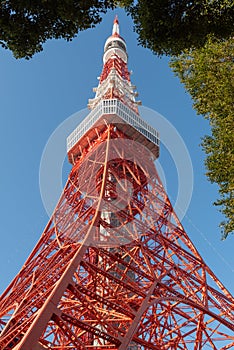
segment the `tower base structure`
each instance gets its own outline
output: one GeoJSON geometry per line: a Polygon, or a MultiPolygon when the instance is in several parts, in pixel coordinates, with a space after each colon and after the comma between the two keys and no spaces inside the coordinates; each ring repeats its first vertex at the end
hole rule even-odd
{"type": "Polygon", "coordinates": [[[106,118],[101,132],[91,141],[87,151],[83,153],[74,165],[63,193],[51,219],[37,245],[20,272],[12,282],[1,298],[0,303],[0,313],[3,329],[0,339],[1,349],[128,349],[231,349],[234,345],[233,298],[209,269],[189,239],[175,214],[157,173],[151,152],[144,146],[124,135],[117,124],[108,123],[106,118]]]}

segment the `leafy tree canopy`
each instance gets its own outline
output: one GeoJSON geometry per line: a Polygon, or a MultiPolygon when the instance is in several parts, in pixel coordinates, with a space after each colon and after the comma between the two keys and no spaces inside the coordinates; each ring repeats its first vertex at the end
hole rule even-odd
{"type": "Polygon", "coordinates": [[[155,53],[159,55],[165,54],[172,55],[177,55],[186,49],[194,47],[201,47],[206,41],[208,35],[212,34],[219,38],[228,38],[234,31],[233,23],[234,19],[234,4],[233,0],[156,0],[152,1],[146,0],[139,0],[126,7],[132,16],[135,24],[135,29],[139,36],[139,41],[141,45],[150,49],[155,53]]]}
{"type": "Polygon", "coordinates": [[[234,5],[233,0],[142,0],[135,1],[131,0],[32,0],[2,0],[0,4],[0,45],[11,50],[16,58],[30,58],[37,52],[42,51],[42,45],[46,40],[54,38],[63,38],[69,41],[76,36],[78,32],[94,26],[101,21],[101,16],[109,8],[120,6],[124,7],[127,13],[132,16],[136,31],[139,35],[139,43],[149,48],[158,55],[167,54],[180,54],[185,48],[198,47],[204,44],[208,35],[213,34],[219,38],[226,38],[233,33],[234,5]]]}
{"type": "Polygon", "coordinates": [[[187,51],[180,56],[172,59],[171,66],[192,97],[194,102],[194,107],[198,114],[202,114],[209,120],[211,127],[211,136],[204,136],[202,145],[207,157],[205,162],[207,170],[207,175],[212,183],[217,183],[219,187],[220,198],[214,204],[220,206],[222,212],[227,219],[220,224],[222,231],[223,239],[234,230],[234,114],[234,42],[233,38],[226,40],[219,40],[210,38],[203,48],[187,51]]]}
{"type": "Polygon", "coordinates": [[[11,50],[16,58],[30,58],[37,52],[42,51],[42,45],[46,40],[54,38],[63,38],[69,41],[76,36],[79,31],[87,29],[94,26],[101,21],[101,14],[106,11],[108,7],[112,6],[113,1],[97,0],[32,0],[2,0],[0,6],[0,43],[3,47],[11,50]]]}

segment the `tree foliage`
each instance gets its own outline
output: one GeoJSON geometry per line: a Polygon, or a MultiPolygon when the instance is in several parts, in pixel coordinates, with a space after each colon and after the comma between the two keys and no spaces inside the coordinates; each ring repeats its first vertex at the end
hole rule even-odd
{"type": "Polygon", "coordinates": [[[221,38],[226,38],[233,33],[234,5],[233,0],[130,0],[25,0],[2,0],[0,4],[0,44],[4,47],[10,49],[17,58],[30,58],[37,52],[42,51],[42,45],[46,40],[54,38],[63,38],[69,41],[76,36],[78,32],[94,26],[101,21],[101,16],[109,8],[120,6],[125,8],[126,12],[132,16],[136,31],[139,35],[139,43],[149,48],[158,55],[167,54],[180,54],[184,49],[203,45],[208,35],[213,34],[221,38]]]}
{"type": "Polygon", "coordinates": [[[101,21],[101,14],[106,12],[107,8],[112,6],[113,1],[97,0],[79,0],[81,1],[65,0],[2,0],[0,6],[0,43],[3,47],[11,50],[16,58],[30,58],[37,52],[42,51],[42,45],[46,40],[54,38],[63,38],[69,41],[76,36],[78,32],[94,26],[101,21]]]}
{"type": "Polygon", "coordinates": [[[234,18],[234,4],[233,0],[156,0],[152,1],[146,0],[139,0],[126,7],[132,16],[135,24],[135,29],[139,36],[139,41],[141,45],[148,48],[158,55],[166,54],[171,55],[177,55],[186,49],[203,46],[208,36],[212,34],[219,38],[226,38],[233,34],[234,30],[233,24],[234,18]]]}
{"type": "Polygon", "coordinates": [[[202,114],[209,120],[211,127],[211,136],[204,136],[202,144],[203,148],[207,156],[205,163],[207,170],[207,176],[212,183],[217,183],[219,187],[220,198],[214,204],[220,206],[220,211],[225,215],[226,220],[220,224],[222,231],[223,239],[234,230],[234,114],[234,41],[231,37],[229,40],[225,40],[209,39],[203,48],[187,51],[180,56],[172,59],[171,66],[194,100],[194,107],[198,114],[202,114]]]}

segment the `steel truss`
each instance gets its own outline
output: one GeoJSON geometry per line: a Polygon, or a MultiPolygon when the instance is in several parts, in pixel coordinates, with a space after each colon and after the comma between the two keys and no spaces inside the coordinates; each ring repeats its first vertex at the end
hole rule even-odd
{"type": "Polygon", "coordinates": [[[0,348],[8,350],[51,349],[101,349],[166,349],[230,349],[234,347],[234,333],[233,298],[205,263],[193,245],[178,219],[159,178],[150,152],[125,135],[114,125],[107,123],[97,140],[90,141],[88,148],[74,165],[57,206],[38,243],[20,271],[0,298],[0,323],[2,330],[0,338],[0,348]]]}

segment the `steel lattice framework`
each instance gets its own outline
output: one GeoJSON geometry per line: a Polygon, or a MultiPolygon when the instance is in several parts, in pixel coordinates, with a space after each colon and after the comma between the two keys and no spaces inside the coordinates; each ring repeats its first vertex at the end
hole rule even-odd
{"type": "Polygon", "coordinates": [[[106,42],[102,75],[95,99],[90,101],[91,113],[83,124],[68,138],[68,155],[73,167],[60,199],[49,222],[36,246],[20,271],[0,298],[0,348],[8,350],[79,349],[111,350],[170,349],[230,349],[234,347],[234,299],[208,267],[193,245],[177,217],[157,173],[154,162],[158,155],[158,144],[157,133],[139,118],[132,86],[126,69],[125,42],[119,35],[117,18],[115,19],[112,36],[106,42]]]}

